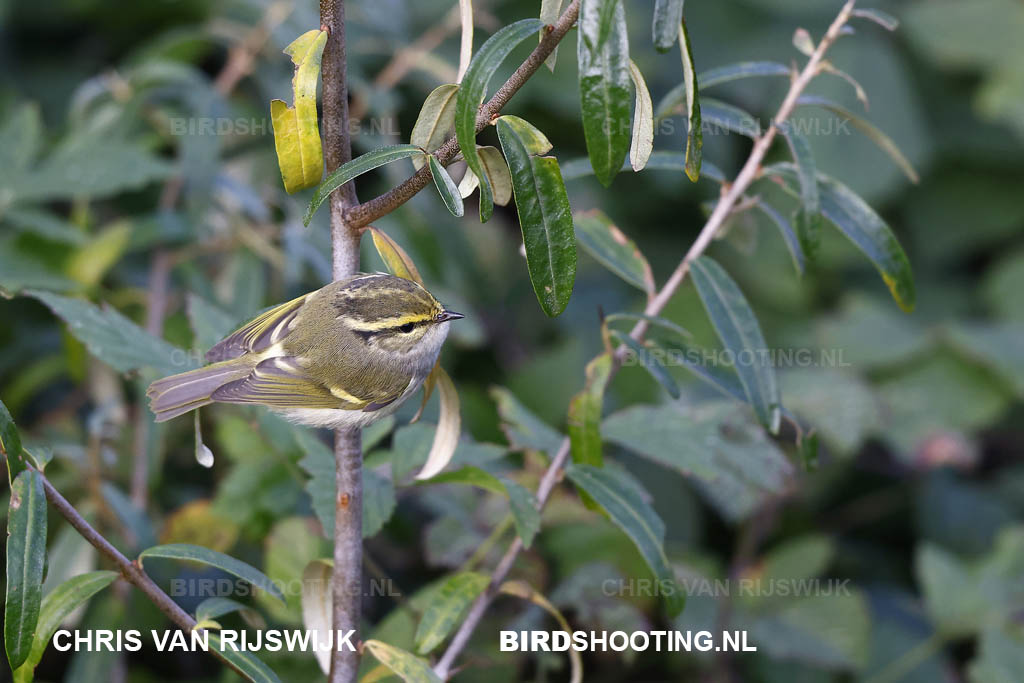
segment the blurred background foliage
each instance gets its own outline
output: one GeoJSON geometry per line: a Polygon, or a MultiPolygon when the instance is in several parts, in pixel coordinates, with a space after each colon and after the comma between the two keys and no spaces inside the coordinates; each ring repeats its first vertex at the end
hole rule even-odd
{"type": "MultiPolygon", "coordinates": [[[[749,628],[757,655],[590,654],[585,657],[587,680],[923,681],[1018,681],[1024,668],[1024,525],[1024,199],[1024,6],[1014,0],[882,2],[903,24],[894,35],[864,23],[829,58],[860,81],[870,96],[869,118],[897,142],[922,175],[915,187],[867,140],[824,117],[808,131],[820,168],[858,190],[893,226],[914,265],[917,311],[902,315],[863,256],[831,229],[807,274],[799,279],[774,228],[750,212],[738,215],[710,253],[729,268],[757,312],[771,348],[806,350],[807,367],[780,367],[784,405],[817,429],[823,443],[819,467],[810,473],[769,459],[746,460],[754,448],[796,456],[790,438],[744,444],[728,470],[688,476],[656,466],[695,444],[714,449],[724,424],[749,425],[744,409],[716,400],[681,371],[683,418],[661,432],[644,428],[669,399],[636,367],[617,375],[606,398],[606,454],[647,490],[667,529],[667,551],[691,597],[679,628],[749,628]],[[734,581],[819,578],[849,588],[833,595],[740,595],[734,581]],[[700,589],[733,578],[729,598],[700,589]]],[[[318,287],[330,278],[327,211],[300,225],[308,194],[285,195],[274,156],[267,103],[289,93],[292,66],[280,49],[318,23],[316,3],[256,0],[119,2],[6,0],[0,3],[0,288],[9,295],[31,287],[105,303],[180,348],[201,350],[260,309],[318,287]]],[[[319,523],[332,467],[320,436],[292,429],[264,413],[225,406],[203,411],[207,442],[217,458],[212,471],[196,466],[191,420],[152,425],[140,391],[162,368],[121,375],[124,339],[113,333],[96,359],[39,300],[0,298],[0,394],[29,440],[53,449],[52,481],[126,551],[175,540],[200,544],[243,558],[282,582],[298,580],[307,561],[330,554],[319,523]],[[150,464],[148,487],[131,492],[134,453],[142,451],[150,464]]],[[[468,319],[455,325],[443,361],[459,388],[467,440],[457,456],[536,488],[544,440],[524,411],[563,431],[568,400],[582,387],[584,362],[600,350],[598,311],[640,310],[642,296],[583,254],[572,302],[554,321],[538,309],[524,266],[514,208],[498,209],[490,223],[454,219],[429,190],[376,224],[411,252],[432,291],[468,319]]],[[[364,602],[373,636],[408,648],[430,584],[470,559],[491,567],[505,543],[485,540],[507,513],[505,498],[464,486],[406,486],[430,444],[430,424],[407,425],[413,401],[398,415],[396,432],[367,434],[367,574],[388,589],[364,602]]],[[[423,99],[438,84],[455,80],[459,31],[451,0],[351,0],[347,6],[355,152],[406,141],[423,99]]],[[[629,539],[563,487],[545,511],[543,531],[516,568],[583,629],[665,627],[656,596],[635,582],[649,573],[629,539]]],[[[696,235],[715,185],[670,172],[621,173],[609,191],[589,177],[568,183],[573,210],[600,208],[641,247],[661,282],[696,235]]],[[[839,4],[773,0],[692,1],[685,7],[698,70],[745,60],[792,61],[795,26],[819,35],[839,4]]],[[[497,628],[552,628],[543,611],[504,597],[478,630],[457,680],[564,680],[564,656],[497,653],[497,628]]],[[[38,671],[41,680],[218,680],[232,676],[204,656],[50,652],[38,671]]],[[[578,111],[573,33],[553,74],[542,69],[505,111],[528,118],[550,137],[562,162],[585,155],[578,111]]],[[[656,100],[682,80],[678,56],[652,50],[648,3],[627,3],[633,55],[656,100]]],[[[93,599],[78,628],[159,628],[162,618],[138,593],[114,591],[93,599]]],[[[49,563],[52,582],[96,566],[97,558],[72,530],[53,526],[49,563]]],[[[743,80],[715,94],[768,120],[785,89],[779,80],[743,80]]],[[[301,624],[297,593],[286,604],[234,595],[261,613],[224,616],[223,623],[301,624]]],[[[476,1],[478,36],[538,11],[537,1],[476,1]]],[[[715,338],[691,285],[685,285],[665,313],[710,346],[715,338]]],[[[705,134],[705,157],[731,174],[743,163],[750,142],[736,136],[705,134]]],[[[309,654],[266,655],[284,681],[310,681],[320,674],[309,654]]],[[[403,161],[359,179],[364,201],[402,180],[412,167],[403,161]]],[[[686,127],[677,116],[660,127],[654,149],[681,151],[686,127]]],[[[152,563],[157,582],[216,576],[197,567],[152,563]]],[[[857,107],[852,91],[839,79],[821,77],[810,90],[857,107]]],[[[364,239],[364,270],[382,268],[364,239]]],[[[191,611],[200,596],[178,598],[191,611]]]]}

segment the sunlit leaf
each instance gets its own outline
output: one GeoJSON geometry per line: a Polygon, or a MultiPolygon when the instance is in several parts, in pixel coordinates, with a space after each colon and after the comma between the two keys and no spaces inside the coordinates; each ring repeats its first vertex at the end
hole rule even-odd
{"type": "Polygon", "coordinates": [[[428,479],[443,470],[450,460],[458,444],[461,428],[461,419],[458,394],[452,381],[446,372],[438,366],[437,371],[436,384],[440,399],[440,407],[439,420],[432,445],[426,462],[422,469],[415,477],[420,480],[428,479]]]}
{"type": "Polygon", "coordinates": [[[431,594],[429,603],[424,611],[415,635],[416,650],[420,654],[427,654],[441,644],[460,619],[462,614],[486,587],[489,582],[489,576],[475,572],[461,572],[448,578],[431,594]]]}
{"type": "Polygon", "coordinates": [[[344,164],[328,175],[318,187],[303,217],[303,223],[307,226],[318,209],[330,194],[356,177],[388,163],[424,153],[422,149],[414,145],[394,145],[379,148],[364,154],[344,164]]]}
{"type": "Polygon", "coordinates": [[[681,612],[685,604],[685,596],[675,582],[673,571],[667,560],[663,547],[665,531],[664,524],[653,509],[630,487],[623,484],[611,471],[590,466],[572,464],[565,469],[571,481],[593,498],[608,514],[611,521],[623,531],[634,543],[658,582],[659,594],[663,596],[668,614],[674,617],[681,612]]]}
{"type": "Polygon", "coordinates": [[[691,274],[701,300],[722,343],[736,360],[735,366],[747,397],[761,422],[773,433],[778,433],[781,416],[781,400],[774,369],[757,319],[739,288],[722,267],[708,257],[702,256],[691,263],[691,274]]]}
{"type": "Polygon", "coordinates": [[[620,231],[602,211],[596,209],[576,213],[573,218],[577,239],[587,252],[608,269],[630,284],[649,294],[653,292],[654,284],[650,266],[635,243],[620,231]]]}
{"type": "Polygon", "coordinates": [[[541,29],[543,25],[539,19],[524,19],[504,27],[485,42],[469,65],[457,95],[456,108],[456,133],[459,144],[467,164],[480,180],[480,222],[488,221],[493,212],[493,193],[476,150],[476,118],[491,77],[510,52],[521,42],[541,29]]]}
{"type": "Polygon", "coordinates": [[[578,19],[578,41],[579,87],[584,135],[588,154],[597,178],[602,185],[608,187],[622,166],[630,145],[630,129],[629,120],[631,93],[628,40],[624,4],[618,0],[583,0],[578,19]]]}
{"type": "Polygon", "coordinates": [[[392,238],[381,231],[371,226],[369,230],[375,247],[389,272],[393,275],[417,282],[422,285],[423,280],[412,260],[402,247],[397,244],[392,238]]]}
{"type": "Polygon", "coordinates": [[[457,82],[461,82],[468,68],[472,57],[473,43],[474,24],[472,0],[459,0],[461,27],[460,53],[457,82]]]}
{"type": "Polygon", "coordinates": [[[629,63],[631,77],[634,86],[635,98],[632,135],[629,156],[630,163],[634,171],[640,171],[645,167],[652,152],[654,135],[652,102],[650,94],[642,74],[631,59],[629,63]]]}
{"type": "Polygon", "coordinates": [[[6,560],[7,575],[4,620],[4,638],[8,660],[12,669],[16,669],[29,659],[40,613],[41,592],[46,556],[47,519],[46,499],[41,475],[33,470],[23,470],[15,478],[11,488],[7,529],[6,560]]]}
{"type": "Polygon", "coordinates": [[[797,104],[803,106],[816,106],[830,111],[839,116],[848,120],[850,124],[859,130],[870,139],[891,158],[896,165],[900,168],[911,182],[915,183],[919,182],[919,177],[912,165],[906,158],[892,139],[872,124],[839,104],[826,98],[812,95],[804,95],[797,100],[797,104]]]}
{"type": "MultiPolygon", "coordinates": [[[[456,96],[459,88],[458,84],[444,84],[434,89],[425,100],[410,135],[410,143],[430,153],[435,151],[454,134],[455,110],[456,96]]],[[[413,165],[418,170],[428,161],[422,156],[413,156],[413,165]]]]}
{"type": "Polygon", "coordinates": [[[284,52],[290,56],[296,67],[292,82],[294,105],[290,108],[282,99],[271,100],[271,117],[278,163],[286,191],[292,193],[319,183],[323,172],[323,155],[318,126],[316,94],[322,56],[328,37],[327,31],[311,30],[300,36],[285,48],[284,52]]]}
{"type": "Polygon", "coordinates": [[[431,175],[437,190],[449,211],[456,217],[462,217],[464,213],[464,209],[463,202],[457,187],[445,168],[439,163],[435,156],[429,155],[429,162],[431,175]]]}
{"type": "Polygon", "coordinates": [[[683,19],[684,0],[656,0],[653,13],[652,32],[653,42],[656,49],[661,52],[667,52],[674,46],[678,37],[679,27],[683,19]]]}
{"type": "Polygon", "coordinates": [[[371,638],[364,643],[364,647],[378,660],[406,683],[442,683],[441,679],[435,674],[426,661],[402,649],[371,638]]]}
{"type": "Polygon", "coordinates": [[[575,279],[577,258],[571,210],[557,160],[553,157],[535,156],[543,146],[537,138],[547,139],[538,131],[534,133],[524,132],[524,128],[535,130],[530,124],[515,117],[503,116],[497,122],[498,135],[511,172],[514,195],[525,247],[527,264],[534,291],[543,311],[550,317],[558,316],[565,308],[571,296],[575,279]]]}
{"type": "Polygon", "coordinates": [[[250,565],[225,554],[195,545],[180,543],[153,546],[144,550],[139,555],[139,561],[148,558],[158,558],[173,559],[194,562],[218,568],[250,583],[255,587],[267,592],[284,603],[284,597],[282,593],[266,575],[250,565]]]}

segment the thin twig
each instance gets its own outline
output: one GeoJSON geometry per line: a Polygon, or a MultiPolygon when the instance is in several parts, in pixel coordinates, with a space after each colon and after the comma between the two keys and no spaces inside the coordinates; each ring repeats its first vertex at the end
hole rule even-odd
{"type": "MultiPolygon", "coordinates": [[[[778,131],[777,124],[786,120],[792,112],[798,98],[817,73],[824,54],[841,34],[841,30],[850,17],[855,0],[848,0],[799,75],[793,82],[770,127],[755,143],[747,160],[740,172],[718,203],[694,243],[658,293],[651,299],[645,309],[645,315],[656,316],[662,311],[682,283],[692,262],[703,253],[752,182],[757,179],[763,159],[778,131]]],[[[495,568],[488,587],[476,600],[434,670],[443,679],[447,679],[456,659],[466,645],[511,568],[522,547],[522,540],[517,535],[495,568]]],[[[565,438],[540,483],[537,495],[537,509],[542,509],[562,474],[570,452],[570,439],[565,438]]],[[[628,350],[624,345],[615,350],[612,376],[617,371],[628,350]]],[[[640,321],[629,335],[639,341],[645,334],[648,326],[646,321],[640,321]]]]}
{"type": "MultiPolygon", "coordinates": [[[[477,133],[485,128],[524,84],[529,80],[575,23],[578,16],[580,0],[573,0],[545,37],[488,102],[481,107],[476,123],[477,133]]],[[[373,221],[391,212],[409,200],[432,180],[427,165],[415,174],[393,189],[350,210],[347,215],[349,223],[353,228],[362,229],[373,221]]],[[[433,154],[444,165],[450,163],[460,151],[457,139],[453,136],[433,154]]]]}
{"type": "MultiPolygon", "coordinates": [[[[361,432],[355,429],[335,431],[336,501],[332,579],[332,629],[343,631],[358,631],[361,614],[362,588],[362,481],[361,432]]],[[[327,172],[331,172],[351,159],[346,63],[344,0],[320,0],[321,27],[329,34],[322,61],[323,143],[327,172]]],[[[358,272],[360,232],[346,221],[346,212],[359,204],[351,181],[330,196],[332,242],[332,276],[336,281],[358,272]]],[[[330,683],[350,683],[356,680],[359,664],[359,653],[336,648],[332,651],[329,679],[330,683]]]]}

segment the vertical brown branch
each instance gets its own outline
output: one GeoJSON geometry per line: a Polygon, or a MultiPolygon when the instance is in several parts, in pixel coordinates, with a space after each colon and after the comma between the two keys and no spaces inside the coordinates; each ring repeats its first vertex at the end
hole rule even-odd
{"type": "MultiPolygon", "coordinates": [[[[334,565],[332,575],[332,628],[341,631],[358,630],[361,612],[362,562],[362,517],[361,436],[359,430],[339,430],[335,433],[336,503],[334,538],[334,565]]],[[[329,173],[351,159],[346,66],[344,0],[320,0],[321,26],[329,35],[322,59],[323,141],[326,169],[329,173]]],[[[346,211],[357,204],[354,185],[350,182],[331,195],[330,206],[332,241],[332,275],[336,281],[358,272],[360,233],[346,222],[346,211]]],[[[358,653],[335,649],[332,653],[329,680],[333,683],[355,682],[359,663],[358,653]]]]}

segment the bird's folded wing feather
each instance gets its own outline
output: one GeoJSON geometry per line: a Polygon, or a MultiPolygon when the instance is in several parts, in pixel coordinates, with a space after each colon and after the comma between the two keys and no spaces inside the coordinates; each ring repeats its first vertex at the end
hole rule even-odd
{"type": "Polygon", "coordinates": [[[212,363],[240,357],[246,353],[262,351],[283,339],[291,330],[291,324],[295,319],[302,305],[309,295],[307,294],[277,306],[261,314],[212,347],[206,354],[206,359],[212,363]]]}

